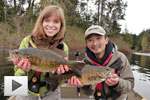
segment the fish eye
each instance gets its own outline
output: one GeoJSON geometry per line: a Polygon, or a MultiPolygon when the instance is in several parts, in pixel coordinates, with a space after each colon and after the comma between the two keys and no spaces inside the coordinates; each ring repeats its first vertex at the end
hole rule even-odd
{"type": "Polygon", "coordinates": [[[15,53],[18,54],[18,52],[15,53]]]}

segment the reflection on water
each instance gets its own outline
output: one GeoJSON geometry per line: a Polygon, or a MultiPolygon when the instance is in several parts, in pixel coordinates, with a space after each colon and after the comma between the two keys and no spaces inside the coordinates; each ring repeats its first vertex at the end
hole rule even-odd
{"type": "MultiPolygon", "coordinates": [[[[150,93],[150,89],[149,91],[150,85],[150,56],[143,56],[132,54],[134,55],[131,55],[127,56],[130,62],[131,66],[132,69],[134,74],[135,80],[135,84],[134,91],[136,92],[147,99],[148,100],[150,99],[150,95],[147,93],[150,93]]],[[[2,96],[4,95],[2,91],[3,91],[3,88],[4,76],[9,76],[13,75],[13,67],[12,62],[8,62],[5,58],[7,56],[8,56],[7,50],[0,50],[0,72],[1,70],[0,75],[0,100],[6,100],[7,97],[2,96]]],[[[76,58],[75,56],[76,52],[70,52],[70,58],[68,59],[75,60],[77,59],[82,60],[84,57],[84,53],[82,52],[84,51],[80,52],[80,54],[79,58],[76,58]]]]}
{"type": "Polygon", "coordinates": [[[140,66],[138,70],[140,73],[145,73],[150,74],[150,56],[146,56],[136,55],[134,54],[133,53],[132,58],[130,61],[131,64],[140,66]]]}
{"type": "MultiPolygon", "coordinates": [[[[140,54],[136,55],[138,54],[133,54],[130,60],[131,66],[134,74],[135,80],[135,85],[134,90],[140,94],[142,96],[146,98],[148,99],[146,100],[149,100],[150,98],[150,94],[149,96],[150,90],[149,91],[150,85],[150,56],[146,56],[146,54],[145,54],[143,55],[138,55],[140,54]]],[[[148,53],[147,55],[150,55],[150,53],[148,53]]]]}

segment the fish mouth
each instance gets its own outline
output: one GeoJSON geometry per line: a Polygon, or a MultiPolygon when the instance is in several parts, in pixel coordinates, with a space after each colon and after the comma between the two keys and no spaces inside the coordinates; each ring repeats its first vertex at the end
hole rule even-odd
{"type": "Polygon", "coordinates": [[[10,56],[5,58],[9,61],[13,61],[17,58],[16,55],[18,50],[17,49],[15,50],[10,50],[8,51],[9,55],[10,56]]]}
{"type": "Polygon", "coordinates": [[[14,61],[16,59],[15,55],[14,55],[10,53],[8,58],[7,56],[6,59],[9,61],[14,61]]]}

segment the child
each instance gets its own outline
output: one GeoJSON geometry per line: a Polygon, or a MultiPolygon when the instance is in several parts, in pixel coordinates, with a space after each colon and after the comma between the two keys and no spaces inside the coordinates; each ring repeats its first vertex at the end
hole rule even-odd
{"type": "MultiPolygon", "coordinates": [[[[28,48],[30,47],[35,48],[39,48],[43,47],[48,49],[57,48],[63,51],[68,57],[68,46],[61,40],[64,38],[65,30],[65,22],[63,10],[59,7],[57,6],[51,5],[45,8],[44,8],[37,20],[37,21],[31,35],[28,36],[23,39],[20,45],[19,49],[28,48]]],[[[30,63],[28,60],[29,59],[23,59],[20,61],[19,62],[17,58],[16,59],[14,62],[15,66],[16,65],[14,69],[15,73],[15,76],[21,76],[28,75],[28,82],[29,92],[28,96],[18,96],[17,95],[16,100],[37,100],[37,98],[39,98],[43,100],[60,100],[60,90],[59,88],[54,91],[55,92],[49,91],[45,84],[44,77],[47,77],[52,74],[51,73],[37,72],[30,69],[31,64],[30,63]],[[34,90],[32,87],[33,83],[32,82],[32,78],[36,76],[39,82],[36,86],[37,90],[34,90]]],[[[58,69],[57,73],[63,73],[63,66],[61,64],[60,67],[58,69]]],[[[68,66],[64,66],[64,70],[68,70],[68,66]]]]}

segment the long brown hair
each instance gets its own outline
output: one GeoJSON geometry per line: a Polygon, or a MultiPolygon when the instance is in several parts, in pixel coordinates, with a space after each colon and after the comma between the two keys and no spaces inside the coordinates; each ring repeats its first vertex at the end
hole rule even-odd
{"type": "Polygon", "coordinates": [[[65,30],[66,28],[64,16],[64,12],[63,12],[62,8],[59,7],[54,5],[50,5],[50,6],[45,7],[40,14],[38,18],[34,28],[32,32],[32,34],[34,41],[38,47],[39,44],[40,46],[45,45],[47,45],[51,47],[49,48],[57,46],[59,40],[63,38],[64,36],[65,30]],[[42,24],[43,26],[43,23],[44,19],[45,19],[53,15],[54,13],[59,20],[60,18],[61,24],[60,30],[55,36],[54,35],[51,39],[47,37],[45,33],[42,24]]]}

